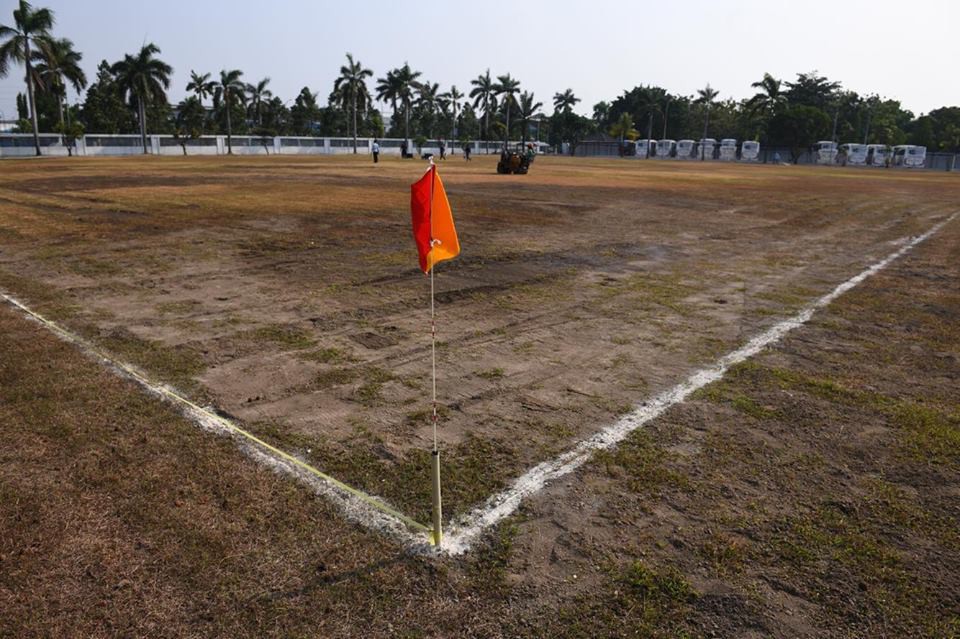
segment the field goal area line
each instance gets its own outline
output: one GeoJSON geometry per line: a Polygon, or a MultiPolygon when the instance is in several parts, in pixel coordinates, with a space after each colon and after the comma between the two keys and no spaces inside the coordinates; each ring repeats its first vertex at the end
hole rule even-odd
{"type": "MultiPolygon", "coordinates": [[[[509,488],[488,498],[483,505],[462,516],[456,517],[449,528],[440,551],[453,556],[464,554],[480,539],[485,531],[516,511],[524,498],[536,494],[552,482],[575,471],[596,452],[614,447],[633,432],[705,386],[722,378],[730,367],[742,362],[782,339],[786,334],[808,322],[814,313],[883,269],[934,234],[958,216],[954,213],[919,236],[899,239],[900,248],[817,299],[793,316],[777,323],[709,366],[696,371],[681,382],[640,405],[631,412],[559,456],[535,466],[513,481],[509,488]]],[[[430,548],[428,537],[430,528],[406,516],[382,500],[344,483],[320,471],[298,458],[271,445],[209,409],[199,406],[170,387],[154,382],[133,366],[116,360],[88,341],[44,317],[12,296],[0,291],[0,297],[62,339],[77,346],[120,375],[135,382],[152,394],[173,403],[190,419],[206,430],[235,438],[252,458],[276,470],[286,472],[304,481],[318,493],[332,502],[351,520],[371,529],[393,537],[412,550],[423,551],[430,548]]]]}

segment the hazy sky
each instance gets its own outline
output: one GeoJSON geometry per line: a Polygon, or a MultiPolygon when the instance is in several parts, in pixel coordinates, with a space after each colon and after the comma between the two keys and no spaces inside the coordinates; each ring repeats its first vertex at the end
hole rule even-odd
{"type": "MultiPolygon", "coordinates": [[[[240,68],[247,82],[270,76],[273,93],[290,102],[304,85],[319,92],[324,102],[347,51],[351,52],[378,76],[406,61],[431,81],[468,90],[470,80],[489,67],[493,74],[510,73],[549,108],[553,94],[569,87],[583,100],[577,110],[589,115],[595,102],[616,98],[623,90],[639,84],[657,84],[675,93],[692,94],[709,81],[724,98],[752,96],[750,85],[766,72],[785,79],[814,69],[856,91],[897,98],[917,114],[945,105],[960,105],[958,25],[960,21],[960,0],[803,0],[660,0],[656,2],[544,0],[461,2],[450,0],[324,2],[303,0],[33,0],[56,11],[56,34],[71,38],[84,56],[84,67],[91,82],[100,59],[116,60],[147,42],[155,42],[175,71],[170,100],[182,100],[191,69],[216,74],[221,68],[240,68]]],[[[15,117],[15,94],[22,89],[22,72],[16,69],[0,82],[0,109],[7,118],[15,117]]],[[[0,0],[0,24],[12,24],[13,0],[0,0]]]]}

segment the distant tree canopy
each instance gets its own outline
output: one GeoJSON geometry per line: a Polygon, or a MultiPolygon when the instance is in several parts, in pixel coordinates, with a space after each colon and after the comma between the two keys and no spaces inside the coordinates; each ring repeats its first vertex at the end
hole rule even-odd
{"type": "Polygon", "coordinates": [[[812,106],[797,104],[781,109],[771,118],[768,124],[769,134],[771,138],[776,140],[781,144],[790,148],[793,159],[797,158],[801,152],[819,140],[826,139],[830,132],[831,120],[824,111],[812,106]]]}
{"type": "MultiPolygon", "coordinates": [[[[474,139],[500,140],[506,133],[508,110],[510,139],[539,139],[556,144],[566,142],[575,147],[586,138],[597,133],[612,134],[614,138],[700,139],[708,105],[694,96],[676,95],[659,86],[641,85],[592,106],[592,117],[586,118],[573,111],[579,100],[571,89],[556,93],[548,104],[555,108],[552,117],[543,113],[543,104],[511,77],[505,92],[495,76],[482,75],[472,82],[471,98],[459,105],[455,116],[451,96],[435,83],[421,81],[418,71],[400,66],[380,81],[379,96],[389,107],[386,123],[369,97],[358,99],[356,134],[363,137],[422,135],[427,138],[474,139]],[[632,124],[629,135],[622,134],[627,116],[632,124]]],[[[752,85],[759,91],[750,99],[710,101],[708,136],[714,138],[757,139],[768,145],[790,148],[798,153],[821,139],[891,144],[914,143],[939,151],[960,152],[960,107],[942,107],[917,118],[897,101],[844,90],[841,84],[812,72],[798,74],[796,81],[784,82],[768,75],[752,85]]],[[[352,136],[353,94],[343,92],[343,78],[322,106],[317,93],[305,86],[291,104],[259,87],[247,85],[248,100],[237,99],[230,110],[233,133],[263,135],[352,136]]],[[[109,63],[103,60],[76,116],[89,133],[138,133],[137,115],[121,94],[109,63]]],[[[213,107],[205,106],[197,93],[199,105],[189,101],[172,108],[163,100],[146,105],[147,128],[154,133],[168,133],[184,122],[179,109],[190,107],[189,122],[206,134],[227,134],[226,111],[222,100],[214,99],[213,107]]],[[[57,129],[59,98],[49,92],[37,91],[38,123],[42,131],[57,129]]],[[[350,79],[351,90],[362,96],[372,95],[364,77],[350,79]]],[[[26,98],[19,97],[22,118],[26,114],[26,98]]],[[[202,77],[194,75],[193,87],[203,86],[202,77]]]]}

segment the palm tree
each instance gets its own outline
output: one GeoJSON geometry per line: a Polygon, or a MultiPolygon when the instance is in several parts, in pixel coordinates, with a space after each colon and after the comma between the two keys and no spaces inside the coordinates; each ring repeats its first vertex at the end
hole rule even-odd
{"type": "Polygon", "coordinates": [[[647,122],[647,139],[652,139],[653,125],[656,116],[662,117],[666,122],[666,116],[662,103],[667,97],[667,93],[663,89],[651,86],[645,87],[641,85],[638,97],[637,110],[633,115],[640,121],[645,118],[647,122]]]}
{"type": "MultiPolygon", "coordinates": [[[[74,50],[72,41],[65,38],[61,39],[51,38],[46,41],[47,46],[43,51],[33,51],[33,56],[38,62],[36,69],[37,74],[46,84],[57,98],[59,116],[60,130],[65,133],[67,124],[64,120],[64,102],[66,98],[66,85],[68,81],[78,93],[87,86],[87,79],[79,64],[83,55],[74,50]]],[[[67,115],[69,117],[69,109],[67,115]]]]}
{"type": "Polygon", "coordinates": [[[556,93],[553,98],[553,104],[556,111],[568,111],[574,107],[581,100],[575,96],[572,90],[568,88],[562,93],[556,93]]]}
{"type": "Polygon", "coordinates": [[[30,115],[33,131],[36,155],[41,155],[39,140],[39,132],[34,89],[35,76],[32,64],[36,50],[42,52],[48,47],[49,33],[54,23],[54,13],[46,8],[34,9],[26,0],[19,0],[18,8],[13,11],[14,23],[13,27],[0,24],[0,79],[7,75],[11,63],[24,64],[26,71],[26,81],[30,115]]]}
{"type": "Polygon", "coordinates": [[[146,137],[146,104],[166,101],[166,90],[170,85],[170,76],[173,71],[172,67],[156,57],[161,51],[154,43],[144,45],[136,56],[126,54],[124,59],[113,64],[110,68],[111,73],[115,76],[120,93],[132,102],[136,101],[144,155],[148,153],[146,137]]]}
{"type": "Polygon", "coordinates": [[[523,125],[522,130],[522,141],[525,146],[529,121],[543,105],[541,102],[535,102],[534,92],[523,92],[520,97],[519,106],[519,116],[523,125]]]}
{"type": "Polygon", "coordinates": [[[778,108],[786,103],[786,96],[781,90],[781,81],[776,79],[768,73],[764,73],[763,80],[752,83],[750,87],[761,89],[760,91],[747,101],[746,105],[752,114],[759,114],[770,115],[778,108]]]}
{"type": "Polygon", "coordinates": [[[351,53],[346,53],[347,65],[341,66],[340,75],[334,83],[334,91],[342,94],[344,100],[349,102],[352,113],[353,137],[353,152],[357,154],[357,115],[358,107],[366,107],[370,100],[370,96],[365,79],[372,76],[373,72],[369,69],[364,68],[360,61],[355,61],[351,53]]]}
{"type": "Polygon", "coordinates": [[[711,87],[709,83],[702,89],[698,90],[698,97],[694,102],[704,104],[706,109],[705,116],[704,132],[701,141],[701,160],[705,160],[705,146],[702,141],[706,139],[708,132],[709,120],[711,107],[719,92],[711,87]]]}
{"type": "Polygon", "coordinates": [[[191,91],[195,94],[201,105],[206,97],[212,96],[215,90],[216,84],[211,78],[211,73],[199,74],[191,70],[190,74],[191,79],[186,86],[186,91],[191,91]]]}
{"type": "Polygon", "coordinates": [[[610,134],[620,138],[622,146],[628,137],[636,135],[636,131],[634,129],[634,123],[632,118],[628,112],[623,112],[615,123],[611,129],[610,134]]]}
{"type": "Polygon", "coordinates": [[[435,113],[439,106],[439,102],[441,98],[439,91],[439,83],[422,82],[417,88],[417,106],[421,107],[430,113],[435,113]]]}
{"type": "Polygon", "coordinates": [[[511,107],[515,100],[515,95],[519,92],[520,82],[510,76],[510,74],[497,76],[498,83],[496,84],[494,89],[496,94],[505,96],[503,100],[506,114],[506,120],[505,143],[509,142],[510,130],[510,123],[511,107]]]}
{"type": "MultiPolygon", "coordinates": [[[[457,138],[457,118],[460,102],[465,96],[459,91],[455,85],[452,85],[450,90],[440,96],[447,101],[452,108],[452,114],[453,122],[451,138],[455,142],[457,138]]],[[[457,144],[451,144],[451,156],[453,154],[457,144]]]]}
{"type": "Polygon", "coordinates": [[[473,107],[477,109],[482,103],[484,112],[484,124],[483,133],[484,141],[488,137],[489,119],[489,115],[491,108],[491,103],[495,98],[495,84],[490,74],[490,70],[488,68],[485,73],[472,80],[471,83],[474,87],[470,92],[469,97],[473,99],[473,107]]]}
{"type": "Polygon", "coordinates": [[[414,91],[419,88],[420,84],[417,80],[422,72],[412,70],[407,62],[402,66],[389,72],[385,78],[378,79],[377,93],[378,99],[389,101],[396,112],[398,102],[403,106],[405,115],[405,139],[409,144],[409,120],[414,91]]]}
{"type": "Polygon", "coordinates": [[[398,103],[402,89],[400,85],[400,80],[393,69],[387,73],[386,77],[378,79],[378,83],[376,87],[376,99],[390,103],[395,118],[398,110],[398,103]]]}
{"type": "Polygon", "coordinates": [[[220,79],[215,88],[214,101],[218,103],[222,103],[226,113],[228,154],[232,154],[232,126],[231,111],[235,100],[243,101],[244,97],[245,84],[240,79],[242,75],[242,71],[235,69],[229,71],[225,70],[221,70],[220,75],[220,79]]]}
{"type": "MultiPolygon", "coordinates": [[[[417,98],[416,103],[419,108],[426,112],[430,117],[426,120],[429,125],[429,130],[420,132],[425,134],[429,137],[434,137],[433,125],[435,121],[433,116],[439,111],[444,111],[444,100],[440,96],[438,83],[422,82],[417,88],[417,98]]],[[[420,124],[423,125],[423,119],[420,124]]]]}
{"type": "Polygon", "coordinates": [[[265,101],[269,101],[273,96],[272,92],[266,88],[270,81],[270,77],[266,77],[255,84],[246,84],[244,88],[250,109],[250,113],[255,116],[258,126],[262,126],[263,122],[262,111],[262,106],[265,101]]]}

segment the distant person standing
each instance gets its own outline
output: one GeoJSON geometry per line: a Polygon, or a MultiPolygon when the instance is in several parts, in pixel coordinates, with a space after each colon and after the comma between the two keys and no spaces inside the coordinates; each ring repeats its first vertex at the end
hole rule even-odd
{"type": "Polygon", "coordinates": [[[378,140],[375,139],[373,142],[372,147],[373,160],[375,164],[378,163],[380,151],[380,146],[378,140]]]}
{"type": "Polygon", "coordinates": [[[781,162],[781,157],[778,151],[775,151],[773,157],[773,161],[774,163],[779,165],[781,162]]]}
{"type": "Polygon", "coordinates": [[[471,161],[471,152],[472,146],[470,143],[466,143],[463,148],[464,152],[464,157],[465,161],[471,161]]]}
{"type": "Polygon", "coordinates": [[[439,150],[440,158],[441,160],[445,160],[445,156],[446,146],[444,139],[440,139],[439,142],[439,150]]]}

